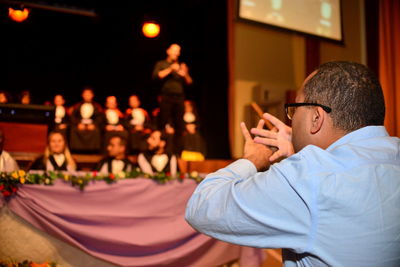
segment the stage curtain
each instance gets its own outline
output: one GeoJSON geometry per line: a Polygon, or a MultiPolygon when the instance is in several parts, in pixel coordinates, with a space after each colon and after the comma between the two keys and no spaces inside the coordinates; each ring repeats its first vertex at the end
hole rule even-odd
{"type": "Polygon", "coordinates": [[[396,136],[400,136],[400,125],[398,121],[400,118],[400,1],[396,0],[380,0],[379,25],[379,75],[385,97],[386,109],[385,125],[390,135],[396,136]]]}
{"type": "Polygon", "coordinates": [[[226,0],[227,2],[227,48],[228,70],[228,116],[229,124],[228,122],[229,134],[229,141],[230,145],[231,157],[235,147],[234,142],[234,133],[237,126],[234,122],[234,114],[235,84],[234,86],[235,80],[235,75],[234,77],[235,69],[235,60],[234,53],[235,55],[234,36],[234,32],[235,16],[234,18],[235,10],[235,0],[226,0]]]}

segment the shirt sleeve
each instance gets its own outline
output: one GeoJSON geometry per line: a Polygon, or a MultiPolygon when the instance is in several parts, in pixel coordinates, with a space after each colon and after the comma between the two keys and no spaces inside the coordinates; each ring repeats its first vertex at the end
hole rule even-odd
{"type": "Polygon", "coordinates": [[[162,61],[158,61],[155,65],[155,66],[153,70],[152,76],[153,80],[160,80],[159,75],[158,77],[158,73],[162,70],[166,68],[166,67],[163,66],[162,61]]]}
{"type": "Polygon", "coordinates": [[[298,253],[304,253],[310,241],[310,230],[312,223],[310,208],[308,202],[304,201],[293,183],[293,177],[285,177],[291,174],[301,175],[302,170],[298,170],[296,160],[272,165],[268,171],[257,173],[254,165],[249,160],[241,159],[209,175],[198,186],[188,203],[186,211],[186,220],[196,229],[205,234],[224,241],[241,245],[264,248],[292,248],[298,253]],[[286,168],[284,173],[279,170],[282,168],[286,168]],[[296,174],[297,170],[301,172],[296,174]]]}

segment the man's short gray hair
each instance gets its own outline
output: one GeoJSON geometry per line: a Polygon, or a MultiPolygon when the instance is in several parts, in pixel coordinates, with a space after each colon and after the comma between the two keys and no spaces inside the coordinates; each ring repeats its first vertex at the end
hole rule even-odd
{"type": "Polygon", "coordinates": [[[365,66],[357,63],[337,61],[338,62],[329,62],[321,65],[317,70],[316,74],[305,84],[304,89],[305,102],[318,103],[331,107],[332,111],[329,115],[332,117],[334,127],[349,132],[353,131],[366,126],[375,125],[383,125],[385,114],[385,108],[383,92],[378,80],[374,73],[365,66]]]}

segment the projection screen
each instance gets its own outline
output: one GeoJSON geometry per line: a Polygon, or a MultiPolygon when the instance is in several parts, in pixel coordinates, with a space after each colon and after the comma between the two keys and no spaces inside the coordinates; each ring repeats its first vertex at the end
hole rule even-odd
{"type": "Polygon", "coordinates": [[[238,13],[239,19],[270,25],[316,36],[338,41],[343,41],[342,33],[340,0],[238,0],[238,13]]]}

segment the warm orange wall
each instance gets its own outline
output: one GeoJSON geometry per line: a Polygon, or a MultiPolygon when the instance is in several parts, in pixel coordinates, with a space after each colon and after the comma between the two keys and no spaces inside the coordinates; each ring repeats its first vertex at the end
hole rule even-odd
{"type": "MultiPolygon", "coordinates": [[[[305,37],[299,34],[254,25],[236,21],[233,24],[232,37],[233,57],[233,75],[231,88],[232,92],[231,104],[232,139],[232,157],[241,157],[243,142],[239,126],[240,121],[246,120],[248,114],[247,107],[254,99],[252,94],[254,86],[259,86],[269,91],[270,101],[285,101],[285,90],[295,89],[299,87],[305,77],[305,37]]],[[[331,60],[350,60],[365,63],[365,46],[363,24],[363,6],[364,0],[343,1],[342,0],[345,44],[341,45],[320,40],[320,63],[331,60]]]]}
{"type": "Polygon", "coordinates": [[[364,0],[358,0],[350,1],[342,0],[343,18],[344,32],[344,45],[339,45],[328,42],[320,42],[320,56],[321,64],[328,61],[339,60],[353,61],[366,64],[366,55],[364,11],[364,0]]]}

